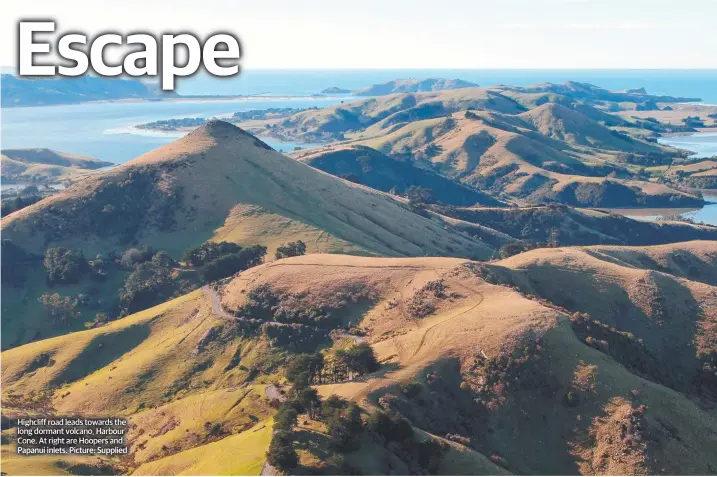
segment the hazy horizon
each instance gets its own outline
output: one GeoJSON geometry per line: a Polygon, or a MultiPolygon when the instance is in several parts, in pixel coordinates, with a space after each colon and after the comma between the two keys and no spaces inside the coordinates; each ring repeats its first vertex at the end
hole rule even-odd
{"type": "Polygon", "coordinates": [[[191,31],[203,37],[219,30],[231,31],[240,37],[243,49],[242,67],[255,70],[381,69],[711,69],[717,67],[717,31],[713,27],[713,20],[717,15],[717,0],[686,0],[677,9],[672,1],[554,0],[539,3],[526,0],[510,0],[499,2],[456,0],[441,3],[441,8],[426,0],[418,0],[409,6],[371,0],[356,5],[318,0],[299,4],[285,0],[268,5],[255,1],[176,2],[169,8],[132,0],[120,4],[82,0],[59,3],[41,0],[30,3],[12,3],[6,6],[1,25],[6,36],[0,47],[0,65],[14,65],[16,53],[16,24],[19,19],[56,19],[59,33],[78,29],[91,36],[108,31],[127,33],[132,31],[169,32],[191,31]]]}

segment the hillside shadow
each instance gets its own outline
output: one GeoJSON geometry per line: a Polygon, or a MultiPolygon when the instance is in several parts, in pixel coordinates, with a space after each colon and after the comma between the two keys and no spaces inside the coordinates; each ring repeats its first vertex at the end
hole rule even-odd
{"type": "Polygon", "coordinates": [[[629,369],[646,378],[682,392],[694,391],[692,383],[699,369],[695,340],[703,314],[698,303],[687,286],[671,275],[649,270],[642,277],[625,284],[616,283],[605,277],[585,273],[582,281],[575,277],[575,271],[565,271],[553,269],[550,280],[536,274],[545,272],[540,270],[528,274],[532,291],[537,295],[570,312],[586,313],[599,324],[586,336],[598,341],[592,347],[604,352],[629,369]],[[608,340],[607,349],[601,349],[598,342],[608,340]],[[590,291],[577,293],[577,289],[590,291]],[[600,325],[608,327],[600,330],[600,325]]]}
{"type": "Polygon", "coordinates": [[[115,332],[104,333],[93,338],[78,355],[74,357],[52,381],[51,385],[57,385],[81,379],[103,368],[133,349],[141,343],[150,335],[151,329],[148,324],[137,324],[115,332]]]}

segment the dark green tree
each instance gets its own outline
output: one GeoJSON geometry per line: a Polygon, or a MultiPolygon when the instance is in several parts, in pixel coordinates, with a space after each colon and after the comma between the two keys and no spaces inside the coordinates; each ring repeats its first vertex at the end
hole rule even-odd
{"type": "Polygon", "coordinates": [[[321,400],[317,390],[313,388],[294,385],[291,391],[291,397],[300,407],[302,411],[307,413],[312,420],[316,418],[321,407],[321,400]]]}
{"type": "Polygon", "coordinates": [[[303,386],[307,386],[319,377],[324,364],[322,353],[315,353],[313,354],[300,354],[294,357],[294,358],[287,367],[286,372],[286,377],[289,382],[301,384],[303,386]]]}
{"type": "Polygon", "coordinates": [[[364,374],[374,372],[380,367],[372,347],[366,343],[360,343],[344,349],[340,349],[336,351],[336,359],[339,365],[345,367],[349,372],[361,375],[364,374]]]}
{"type": "Polygon", "coordinates": [[[386,443],[393,441],[403,441],[413,436],[413,429],[410,423],[403,417],[396,413],[388,414],[382,411],[377,411],[369,416],[367,423],[369,430],[382,437],[386,443]]]}
{"type": "Polygon", "coordinates": [[[292,431],[297,423],[297,418],[298,414],[295,408],[289,403],[282,403],[277,412],[274,418],[275,425],[275,429],[278,429],[286,431],[292,431]]]}
{"type": "Polygon", "coordinates": [[[156,253],[152,260],[139,264],[136,268],[127,278],[119,294],[121,314],[127,315],[162,302],[171,297],[174,291],[174,284],[171,275],[171,268],[174,263],[165,252],[156,253]]]}
{"type": "Polygon", "coordinates": [[[288,243],[277,248],[275,255],[276,259],[279,259],[291,257],[304,255],[306,252],[306,245],[303,241],[299,240],[297,241],[288,243]]]}
{"type": "Polygon", "coordinates": [[[234,274],[263,263],[263,258],[266,254],[266,247],[256,245],[251,247],[243,248],[238,252],[223,256],[206,264],[203,273],[204,280],[210,282],[234,275],[234,274]]]}
{"type": "Polygon", "coordinates": [[[274,432],[267,454],[267,461],[279,470],[285,473],[289,473],[297,467],[299,462],[298,455],[293,446],[293,441],[294,437],[293,433],[281,430],[274,432]]]}
{"type": "Polygon", "coordinates": [[[243,248],[236,244],[229,242],[208,242],[186,250],[182,258],[183,261],[192,266],[201,266],[212,261],[224,256],[240,252],[243,248]]]}

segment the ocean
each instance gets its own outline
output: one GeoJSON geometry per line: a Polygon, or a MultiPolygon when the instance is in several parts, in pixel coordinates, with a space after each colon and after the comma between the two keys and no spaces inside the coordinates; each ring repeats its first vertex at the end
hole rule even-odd
{"type": "Polygon", "coordinates": [[[664,144],[692,152],[690,158],[707,158],[717,156],[717,132],[702,132],[658,138],[659,143],[664,144]]]}
{"type": "MultiPolygon", "coordinates": [[[[157,120],[190,117],[227,117],[238,111],[284,107],[302,108],[318,106],[323,107],[336,103],[341,99],[309,98],[273,99],[263,98],[229,101],[135,102],[97,103],[18,108],[3,108],[1,143],[3,149],[20,148],[49,148],[67,153],[91,156],[117,163],[122,163],[181,137],[184,133],[174,132],[165,133],[136,130],[132,126],[157,120]]],[[[278,150],[289,151],[297,147],[309,147],[313,146],[267,140],[268,144],[278,150]]]]}
{"type": "Polygon", "coordinates": [[[425,78],[436,77],[467,80],[485,86],[504,84],[522,86],[543,82],[561,83],[568,81],[586,82],[611,90],[645,87],[650,94],[698,97],[705,103],[717,104],[717,69],[703,70],[577,70],[555,69],[546,70],[532,69],[437,70],[427,69],[403,70],[245,70],[238,77],[227,79],[214,78],[205,74],[199,74],[187,79],[179,80],[177,91],[181,94],[285,94],[308,95],[317,93],[326,88],[335,86],[341,88],[351,90],[399,78],[425,78]]]}

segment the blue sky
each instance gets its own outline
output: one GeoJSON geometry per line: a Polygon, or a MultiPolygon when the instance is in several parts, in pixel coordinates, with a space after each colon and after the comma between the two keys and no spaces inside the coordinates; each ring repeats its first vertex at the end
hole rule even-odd
{"type": "Polygon", "coordinates": [[[411,1],[367,0],[356,2],[333,0],[184,0],[166,1],[134,0],[92,1],[35,0],[4,2],[0,25],[4,34],[0,46],[0,65],[12,65],[15,58],[15,24],[18,18],[55,18],[61,31],[80,30],[92,35],[108,30],[124,33],[141,30],[155,33],[188,30],[204,36],[217,30],[231,30],[240,37],[244,51],[242,65],[246,68],[605,68],[717,68],[717,0],[415,0],[411,1]]]}

